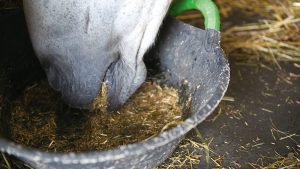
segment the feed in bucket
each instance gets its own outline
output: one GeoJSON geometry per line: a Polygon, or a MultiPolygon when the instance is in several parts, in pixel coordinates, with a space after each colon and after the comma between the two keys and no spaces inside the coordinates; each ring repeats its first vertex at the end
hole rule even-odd
{"type": "Polygon", "coordinates": [[[61,102],[58,95],[48,86],[46,82],[39,82],[25,89],[22,95],[18,97],[12,105],[10,122],[11,140],[26,147],[37,148],[44,151],[63,152],[74,152],[87,151],[108,150],[123,145],[139,142],[156,136],[160,133],[181,122],[181,110],[178,101],[178,95],[177,90],[151,82],[144,83],[134,96],[119,110],[115,112],[106,112],[107,103],[103,100],[105,93],[105,89],[103,89],[100,95],[93,105],[94,109],[92,112],[85,110],[72,109],[61,102]]]}

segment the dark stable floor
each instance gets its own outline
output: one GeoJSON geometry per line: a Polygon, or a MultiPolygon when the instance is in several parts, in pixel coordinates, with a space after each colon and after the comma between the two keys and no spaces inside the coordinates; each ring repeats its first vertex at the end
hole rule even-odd
{"type": "MultiPolygon", "coordinates": [[[[220,157],[224,160],[218,161],[226,168],[253,168],[250,164],[261,164],[260,160],[263,159],[265,167],[275,160],[266,157],[275,157],[277,153],[284,156],[292,153],[296,156],[300,149],[300,63],[281,63],[281,70],[269,64],[265,65],[242,63],[230,60],[231,76],[231,81],[226,96],[232,97],[223,101],[209,118],[197,127],[207,142],[211,141],[210,147],[214,153],[211,153],[212,158],[220,157]]],[[[199,168],[206,166],[206,162],[203,158],[199,168]]],[[[191,132],[188,137],[195,137],[195,133],[191,132]]],[[[216,166],[214,162],[210,161],[210,167],[216,166]]]]}
{"type": "MultiPolygon", "coordinates": [[[[232,60],[230,61],[231,73],[231,81],[226,96],[232,97],[230,101],[223,101],[211,116],[204,122],[197,127],[207,142],[211,141],[210,146],[214,153],[210,153],[212,158],[222,157],[220,162],[223,168],[252,168],[250,163],[259,163],[258,160],[264,156],[274,157],[276,152],[282,155],[299,152],[300,146],[300,85],[300,63],[281,63],[282,69],[280,70],[268,64],[263,65],[257,64],[242,63],[232,60]]],[[[204,168],[207,164],[202,156],[200,166],[194,166],[194,168],[204,168]]],[[[10,31],[18,31],[19,27],[13,27],[10,31]]],[[[196,137],[193,131],[187,137],[196,137]]],[[[210,161],[210,168],[215,167],[214,162],[210,161]]],[[[16,49],[6,50],[17,54],[16,49]]],[[[272,162],[272,160],[263,159],[266,162],[272,162]]],[[[19,44],[22,46],[31,46],[24,44],[19,44]]],[[[1,52],[6,47],[2,46],[1,52]]],[[[21,33],[21,36],[28,36],[21,33]]],[[[7,36],[1,35],[2,38],[7,36]]],[[[20,21],[23,25],[23,21],[20,21]]]]}

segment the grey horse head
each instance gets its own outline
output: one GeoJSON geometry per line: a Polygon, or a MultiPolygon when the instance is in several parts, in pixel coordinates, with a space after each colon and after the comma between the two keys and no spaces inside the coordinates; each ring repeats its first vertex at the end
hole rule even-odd
{"type": "Polygon", "coordinates": [[[117,108],[125,102],[137,89],[144,82],[146,75],[146,70],[143,60],[143,56],[147,50],[154,42],[157,33],[172,0],[135,0],[134,3],[130,0],[70,0],[66,1],[56,0],[24,0],[24,9],[28,27],[34,49],[47,75],[48,81],[53,88],[61,93],[64,101],[73,107],[82,108],[86,108],[96,97],[104,81],[108,84],[108,98],[109,108],[113,109],[117,108]]]}

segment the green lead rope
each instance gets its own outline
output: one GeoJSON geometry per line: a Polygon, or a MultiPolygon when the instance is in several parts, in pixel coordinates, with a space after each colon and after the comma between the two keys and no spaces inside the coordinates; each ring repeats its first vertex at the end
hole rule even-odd
{"type": "Polygon", "coordinates": [[[205,21],[205,29],[214,29],[218,31],[220,31],[220,16],[218,8],[212,0],[175,0],[172,4],[169,13],[172,16],[177,16],[186,11],[191,10],[197,10],[201,12],[204,17],[205,21]]]}

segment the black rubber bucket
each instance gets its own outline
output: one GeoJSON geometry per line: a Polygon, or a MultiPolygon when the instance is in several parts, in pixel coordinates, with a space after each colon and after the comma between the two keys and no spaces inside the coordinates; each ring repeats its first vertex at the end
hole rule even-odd
{"type": "MultiPolygon", "coordinates": [[[[154,168],[165,160],[173,151],[178,145],[183,138],[189,131],[208,117],[220,102],[227,88],[229,81],[229,68],[228,63],[220,46],[220,33],[214,30],[202,30],[186,24],[172,18],[167,18],[165,21],[156,44],[146,57],[146,62],[151,69],[150,71],[163,75],[169,85],[170,85],[180,90],[180,101],[183,106],[186,115],[184,123],[162,133],[158,136],[146,141],[130,145],[123,146],[107,151],[79,153],[49,153],[21,146],[9,141],[9,132],[7,129],[9,115],[9,106],[4,106],[1,110],[1,117],[0,150],[21,160],[33,168],[42,169],[85,169],[112,168],[116,169],[141,168],[154,168]],[[187,104],[189,99],[191,98],[190,104],[187,104]]],[[[9,12],[0,14],[0,39],[1,43],[0,72],[0,94],[10,99],[14,99],[25,87],[33,81],[44,77],[43,72],[32,50],[26,28],[24,17],[22,12],[9,12]]]]}

